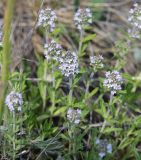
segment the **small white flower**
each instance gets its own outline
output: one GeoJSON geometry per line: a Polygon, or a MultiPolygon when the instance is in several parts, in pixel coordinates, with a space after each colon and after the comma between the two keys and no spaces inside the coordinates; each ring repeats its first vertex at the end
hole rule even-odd
{"type": "Polygon", "coordinates": [[[136,3],[132,6],[137,7],[138,7],[138,3],[136,3]]]}
{"type": "Polygon", "coordinates": [[[109,143],[107,146],[107,153],[110,153],[111,155],[112,151],[112,144],[109,143]]]}
{"type": "Polygon", "coordinates": [[[128,29],[128,33],[130,37],[138,39],[140,38],[140,32],[136,27],[132,27],[134,28],[128,29]]]}
{"type": "Polygon", "coordinates": [[[5,103],[8,107],[11,112],[13,112],[17,110],[17,111],[21,111],[23,103],[23,101],[22,94],[14,91],[10,92],[10,94],[8,94],[5,100],[5,103]]]}
{"type": "Polygon", "coordinates": [[[123,79],[118,71],[114,71],[110,72],[111,71],[107,72],[106,72],[105,76],[106,74],[106,79],[104,81],[104,86],[108,88],[110,91],[111,89],[111,94],[113,95],[119,90],[121,90],[121,84],[123,83],[123,79]]]}
{"type": "Polygon", "coordinates": [[[57,19],[57,17],[54,11],[49,8],[45,9],[43,9],[40,11],[38,21],[37,26],[41,26],[45,27],[48,31],[53,32],[55,28],[55,23],[57,19]]]}
{"type": "Polygon", "coordinates": [[[47,60],[51,59],[58,60],[58,62],[60,58],[61,58],[63,50],[60,44],[56,43],[54,40],[50,40],[52,41],[48,44],[46,43],[44,46],[44,54],[47,60]]]}
{"type": "Polygon", "coordinates": [[[105,157],[107,153],[111,154],[112,152],[112,146],[109,142],[108,144],[108,140],[106,139],[96,139],[95,145],[96,143],[97,146],[98,154],[101,159],[103,159],[103,157],[105,157]]]}
{"type": "Polygon", "coordinates": [[[92,23],[92,14],[90,9],[88,8],[84,9],[77,9],[79,10],[75,13],[74,20],[76,26],[79,30],[83,30],[85,26],[87,26],[92,23]]]}
{"type": "Polygon", "coordinates": [[[134,7],[130,9],[129,14],[128,20],[131,25],[131,29],[128,30],[128,34],[129,33],[131,37],[136,38],[140,38],[141,26],[141,6],[136,3],[132,6],[134,7]]]}
{"type": "Polygon", "coordinates": [[[102,160],[103,156],[104,158],[106,154],[104,152],[100,152],[99,155],[99,156],[102,160]]]}
{"type": "Polygon", "coordinates": [[[71,122],[69,123],[78,124],[80,123],[81,114],[81,110],[77,109],[73,109],[69,108],[67,112],[67,119],[71,122]]]}
{"type": "Polygon", "coordinates": [[[141,25],[141,7],[136,3],[133,5],[134,7],[130,9],[129,13],[129,17],[128,20],[130,23],[130,24],[134,26],[134,25],[138,27],[139,26],[141,25]]]}
{"type": "Polygon", "coordinates": [[[104,65],[102,61],[103,61],[103,57],[100,55],[98,56],[90,56],[90,63],[94,68],[96,70],[100,69],[104,67],[104,65]]]}
{"type": "Polygon", "coordinates": [[[100,141],[97,137],[95,144],[100,144],[100,141]]]}
{"type": "Polygon", "coordinates": [[[130,9],[129,13],[132,14],[134,13],[134,9],[130,9]]]}
{"type": "Polygon", "coordinates": [[[61,59],[58,61],[60,61],[59,68],[64,76],[68,77],[72,76],[77,73],[78,73],[78,58],[75,52],[67,51],[66,54],[62,55],[61,59]]]}

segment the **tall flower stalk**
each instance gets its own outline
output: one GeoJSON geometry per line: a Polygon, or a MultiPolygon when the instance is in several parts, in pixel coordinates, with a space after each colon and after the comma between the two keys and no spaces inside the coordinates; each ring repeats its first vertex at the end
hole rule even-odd
{"type": "MultiPolygon", "coordinates": [[[[84,29],[88,24],[92,22],[92,15],[90,11],[90,9],[79,9],[76,13],[74,17],[74,21],[76,26],[80,33],[79,45],[78,49],[77,54],[73,52],[68,51],[62,59],[62,61],[60,67],[61,70],[64,75],[69,78],[69,93],[68,97],[69,101],[69,106],[71,107],[73,92],[73,87],[72,89],[73,83],[73,79],[76,73],[78,73],[78,57],[81,56],[82,42],[83,37],[84,33],[84,29]]],[[[70,122],[71,122],[68,128],[68,133],[69,131],[70,138],[72,142],[71,141],[69,147],[70,151],[72,148],[73,152],[73,159],[76,160],[77,158],[75,154],[76,154],[76,141],[75,143],[76,137],[76,131],[75,124],[78,124],[80,121],[81,110],[75,110],[71,108],[70,108],[67,113],[67,117],[70,122]]]]}
{"type": "Polygon", "coordinates": [[[16,130],[16,116],[14,111],[13,114],[13,160],[17,159],[16,158],[16,134],[15,136],[16,130]]]}
{"type": "MultiPolygon", "coordinates": [[[[43,112],[46,106],[46,99],[47,91],[47,87],[48,86],[44,85],[44,90],[43,94],[44,92],[43,97],[43,112]]],[[[48,65],[47,67],[47,63],[48,62],[44,61],[44,73],[43,78],[46,82],[47,76],[47,69],[48,65]]]]}
{"type": "MultiPolygon", "coordinates": [[[[45,110],[46,104],[47,88],[46,84],[44,85],[44,89],[43,102],[43,112],[45,110]]],[[[47,76],[47,71],[48,65],[48,61],[45,60],[44,63],[44,73],[43,78],[46,82],[47,76]]],[[[47,44],[48,42],[48,33],[46,29],[45,36],[45,40],[47,44]]]]}
{"type": "Polygon", "coordinates": [[[130,9],[129,13],[128,22],[129,22],[131,26],[128,30],[129,35],[133,38],[137,38],[137,39],[141,38],[140,36],[141,30],[141,7],[138,3],[134,3],[133,8],[130,9]]]}
{"type": "Polygon", "coordinates": [[[5,12],[4,23],[4,31],[3,46],[2,63],[2,68],[1,83],[0,100],[0,123],[2,122],[4,109],[4,101],[7,88],[9,75],[10,63],[10,61],[11,57],[10,59],[11,45],[10,38],[11,30],[11,26],[13,13],[15,2],[15,0],[7,0],[6,8],[5,12]]]}
{"type": "Polygon", "coordinates": [[[69,98],[68,96],[69,100],[69,107],[71,105],[72,101],[72,99],[73,92],[72,85],[73,81],[72,76],[69,80],[69,98]]]}
{"type": "Polygon", "coordinates": [[[84,8],[86,9],[77,9],[79,10],[75,13],[74,18],[74,22],[76,26],[80,33],[80,38],[79,45],[78,54],[80,57],[82,45],[82,41],[84,34],[85,27],[86,27],[90,24],[92,23],[92,14],[90,9],[88,8],[84,8]]]}
{"type": "MultiPolygon", "coordinates": [[[[68,102],[68,106],[71,107],[72,107],[73,93],[73,79],[76,73],[77,75],[78,71],[78,57],[76,53],[75,52],[67,51],[62,57],[60,60],[59,68],[64,76],[68,78],[69,82],[69,87],[68,102]]],[[[76,132],[73,124],[70,124],[68,128],[68,133],[69,131],[70,138],[72,142],[71,141],[69,147],[70,151],[72,149],[74,154],[73,156],[74,160],[76,160],[76,156],[75,155],[76,151],[75,142],[76,144],[75,139],[75,134],[76,132]]],[[[79,112],[77,109],[76,111],[70,108],[68,111],[67,116],[70,121],[71,121],[71,120],[76,122],[76,124],[79,120],[79,116],[78,118],[77,115],[77,112],[79,112]],[[77,117],[78,119],[77,121],[77,117]]]]}
{"type": "Polygon", "coordinates": [[[83,45],[82,41],[84,33],[84,31],[82,30],[80,30],[80,39],[79,44],[78,55],[79,57],[81,55],[82,43],[83,45]]]}
{"type": "Polygon", "coordinates": [[[68,126],[68,131],[70,138],[70,142],[69,147],[70,153],[72,149],[73,153],[73,159],[76,160],[77,160],[77,157],[75,156],[76,152],[76,139],[77,125],[80,123],[81,119],[81,110],[79,109],[75,109],[69,108],[67,112],[67,120],[69,121],[68,126]]]}
{"type": "Polygon", "coordinates": [[[52,100],[52,106],[51,113],[52,115],[55,108],[55,78],[54,74],[55,70],[55,65],[53,64],[57,62],[55,61],[59,61],[60,57],[61,57],[62,49],[61,45],[56,42],[57,41],[52,40],[47,37],[46,36],[46,41],[44,47],[44,54],[46,59],[45,61],[46,63],[51,62],[52,64],[51,66],[52,70],[51,74],[52,80],[52,97],[51,102],[52,100]]]}
{"type": "Polygon", "coordinates": [[[52,63],[52,74],[51,72],[52,76],[51,74],[52,78],[52,84],[53,88],[52,93],[52,111],[50,112],[53,112],[55,108],[55,78],[54,74],[55,70],[55,65],[53,64],[57,62],[55,61],[59,61],[61,59],[62,51],[63,51],[61,45],[59,44],[54,40],[50,40],[50,42],[46,40],[46,42],[44,46],[44,54],[46,58],[46,59],[49,63],[50,60],[52,63]]]}
{"type": "Polygon", "coordinates": [[[15,91],[13,91],[9,94],[8,94],[5,100],[5,103],[8,108],[10,112],[11,113],[12,113],[13,124],[11,125],[13,126],[12,132],[13,140],[12,138],[13,148],[13,155],[12,153],[13,160],[17,159],[16,158],[16,113],[21,112],[22,108],[23,102],[22,94],[15,91]]]}
{"type": "MultiPolygon", "coordinates": [[[[56,23],[55,23],[57,19],[57,17],[55,13],[52,9],[48,8],[46,9],[41,9],[40,11],[37,25],[40,26],[44,27],[44,28],[46,32],[45,43],[44,50],[45,48],[44,52],[45,51],[44,53],[47,60],[47,61],[45,60],[44,77],[45,81],[47,77],[48,60],[49,60],[51,55],[50,55],[52,52],[53,47],[50,45],[49,44],[49,40],[48,36],[50,32],[53,32],[56,26],[56,23]]],[[[53,83],[53,92],[52,105],[53,109],[55,105],[55,93],[54,88],[55,90],[55,84],[54,69],[52,69],[53,83]]],[[[45,109],[46,105],[46,99],[47,91],[47,87],[45,84],[44,88],[43,103],[43,110],[45,109]]],[[[54,68],[53,65],[52,67],[54,68]]]]}
{"type": "Polygon", "coordinates": [[[52,88],[53,86],[52,95],[52,107],[51,114],[52,116],[55,108],[55,96],[56,98],[55,91],[55,82],[54,69],[54,65],[52,61],[52,88]]]}

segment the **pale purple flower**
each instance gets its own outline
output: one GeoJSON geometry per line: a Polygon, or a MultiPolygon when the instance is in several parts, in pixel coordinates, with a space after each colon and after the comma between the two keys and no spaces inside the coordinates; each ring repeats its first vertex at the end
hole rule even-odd
{"type": "Polygon", "coordinates": [[[106,156],[107,153],[111,154],[112,152],[112,144],[107,142],[109,141],[106,139],[101,139],[97,138],[95,143],[97,147],[98,154],[101,160],[102,159],[106,156]]]}
{"type": "Polygon", "coordinates": [[[110,153],[111,155],[112,151],[112,144],[109,143],[107,146],[107,153],[110,153]]]}
{"type": "Polygon", "coordinates": [[[90,63],[94,68],[94,70],[98,71],[96,70],[100,69],[104,67],[103,61],[102,63],[103,60],[103,57],[100,55],[96,56],[90,56],[90,63]]]}
{"type": "Polygon", "coordinates": [[[100,144],[100,139],[97,138],[95,144],[100,144]]]}
{"type": "Polygon", "coordinates": [[[81,110],[79,109],[75,109],[69,108],[67,112],[67,119],[68,119],[70,123],[77,124],[81,123],[80,122],[81,116],[81,110]]]}
{"type": "Polygon", "coordinates": [[[79,31],[80,30],[81,31],[82,30],[87,26],[92,23],[92,14],[90,9],[88,8],[84,9],[77,9],[79,10],[75,13],[74,20],[75,24],[79,31]]]}
{"type": "Polygon", "coordinates": [[[141,6],[137,3],[136,3],[132,6],[134,7],[130,9],[129,14],[128,21],[131,25],[131,28],[129,29],[128,30],[129,35],[134,38],[140,38],[141,30],[141,6]]]}
{"type": "Polygon", "coordinates": [[[105,157],[106,153],[105,155],[105,152],[99,152],[99,154],[98,154],[101,159],[104,157],[105,157]]]}
{"type": "Polygon", "coordinates": [[[42,26],[48,30],[48,31],[53,32],[55,28],[56,24],[57,17],[54,11],[49,8],[45,9],[43,9],[40,11],[38,21],[37,26],[42,26]]]}
{"type": "Polygon", "coordinates": [[[76,53],[74,52],[68,51],[64,54],[63,54],[59,61],[60,62],[59,64],[59,68],[64,76],[69,77],[73,76],[74,74],[78,73],[78,57],[76,53]]]}
{"type": "Polygon", "coordinates": [[[130,37],[138,39],[140,38],[140,32],[136,27],[132,27],[134,28],[128,29],[128,33],[130,37]]]}
{"type": "Polygon", "coordinates": [[[129,16],[128,20],[132,26],[136,26],[134,27],[141,29],[141,6],[137,3],[134,4],[132,10],[131,8],[129,12],[129,16]]]}
{"type": "Polygon", "coordinates": [[[23,103],[23,101],[22,94],[14,91],[10,92],[10,94],[8,94],[5,100],[5,103],[8,107],[11,112],[13,112],[17,110],[17,111],[21,111],[23,103]]]}
{"type": "Polygon", "coordinates": [[[62,55],[63,50],[60,44],[57,43],[53,40],[52,39],[50,43],[46,43],[44,46],[44,54],[47,60],[52,59],[59,61],[62,55]]]}
{"type": "Polygon", "coordinates": [[[121,86],[122,82],[123,84],[123,79],[119,72],[117,71],[111,71],[113,72],[108,71],[107,73],[106,71],[106,77],[104,81],[104,86],[110,90],[112,95],[113,95],[118,91],[122,89],[121,86]]]}

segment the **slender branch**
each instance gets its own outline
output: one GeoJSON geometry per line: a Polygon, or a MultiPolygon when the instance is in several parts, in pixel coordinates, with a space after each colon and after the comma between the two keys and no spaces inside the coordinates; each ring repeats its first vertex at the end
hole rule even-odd
{"type": "Polygon", "coordinates": [[[78,56],[82,55],[81,54],[82,44],[83,34],[83,30],[81,30],[80,33],[80,39],[79,43],[78,56]]]}
{"type": "Polygon", "coordinates": [[[13,113],[13,160],[15,160],[16,156],[16,134],[15,136],[16,132],[15,134],[16,130],[16,121],[15,110],[13,113]]]}
{"type": "Polygon", "coordinates": [[[72,76],[69,80],[69,104],[71,107],[73,93],[72,84],[72,76]]]}
{"type": "Polygon", "coordinates": [[[52,109],[54,112],[55,106],[55,81],[54,70],[54,66],[52,62],[52,77],[53,81],[52,84],[53,88],[52,93],[52,109]]]}

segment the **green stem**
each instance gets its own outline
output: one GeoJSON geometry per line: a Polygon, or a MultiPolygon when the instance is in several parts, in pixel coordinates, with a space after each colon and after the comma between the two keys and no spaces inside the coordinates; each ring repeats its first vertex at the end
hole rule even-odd
{"type": "Polygon", "coordinates": [[[90,80],[88,80],[86,84],[85,96],[85,100],[86,102],[87,98],[89,92],[90,80]]]}
{"type": "Polygon", "coordinates": [[[73,160],[77,160],[75,155],[76,151],[76,144],[75,137],[76,139],[75,134],[75,128],[74,124],[69,124],[68,122],[68,134],[70,138],[69,145],[69,153],[72,153],[73,159],[73,160]]]}
{"type": "MultiPolygon", "coordinates": [[[[44,84],[44,88],[43,101],[43,112],[45,110],[46,104],[46,98],[47,92],[47,88],[46,84],[44,84]]],[[[47,63],[45,59],[44,62],[44,74],[43,78],[46,82],[47,74],[47,63]]]]}
{"type": "Polygon", "coordinates": [[[16,131],[16,121],[15,112],[13,112],[13,160],[17,159],[16,158],[16,139],[15,135],[16,131]]]}
{"type": "Polygon", "coordinates": [[[80,4],[80,0],[74,0],[74,3],[75,11],[79,8],[80,4]]]}
{"type": "Polygon", "coordinates": [[[76,157],[75,152],[76,154],[75,150],[76,146],[75,145],[75,138],[74,136],[73,148],[73,159],[76,160],[77,160],[76,157]]]}
{"type": "Polygon", "coordinates": [[[72,136],[73,142],[72,146],[73,154],[73,159],[76,160],[77,160],[75,153],[76,155],[76,142],[75,137],[76,139],[75,134],[75,128],[76,130],[75,126],[72,126],[72,130],[71,128],[72,132],[72,136]]]}
{"type": "Polygon", "coordinates": [[[81,56],[82,43],[83,35],[83,31],[81,29],[80,34],[80,39],[79,43],[78,56],[81,56]]]}
{"type": "MultiPolygon", "coordinates": [[[[23,136],[22,138],[23,129],[22,124],[23,126],[23,115],[22,117],[23,114],[22,113],[23,109],[20,113],[21,120],[20,125],[20,134],[21,132],[20,139],[20,148],[22,148],[23,144],[23,136]]],[[[22,159],[22,155],[21,154],[20,159],[22,159]]]]}
{"type": "MultiPolygon", "coordinates": [[[[46,104],[47,88],[47,86],[45,83],[44,87],[44,91],[43,104],[43,112],[45,110],[46,104]]],[[[44,62],[44,74],[43,78],[46,82],[47,76],[47,72],[48,64],[48,60],[45,59],[44,62]]],[[[48,33],[46,29],[45,34],[45,38],[47,44],[48,42],[48,33]]]]}
{"type": "Polygon", "coordinates": [[[4,135],[2,136],[4,137],[3,144],[3,156],[6,157],[6,139],[4,135]]]}
{"type": "Polygon", "coordinates": [[[54,69],[54,65],[52,63],[52,74],[53,84],[51,85],[53,85],[52,98],[52,111],[54,111],[55,107],[55,82],[54,69]]]}
{"type": "Polygon", "coordinates": [[[10,61],[11,57],[10,59],[11,44],[10,39],[11,27],[13,12],[14,8],[15,0],[6,0],[7,4],[5,12],[4,21],[4,34],[3,45],[4,43],[3,47],[2,62],[2,72],[1,83],[0,100],[0,124],[2,121],[3,117],[4,105],[4,101],[7,88],[9,75],[10,71],[9,72],[10,66],[10,61]]]}
{"type": "Polygon", "coordinates": [[[70,78],[69,81],[69,89],[70,87],[69,94],[69,107],[71,105],[72,101],[73,90],[72,87],[72,78],[70,78]]]}

